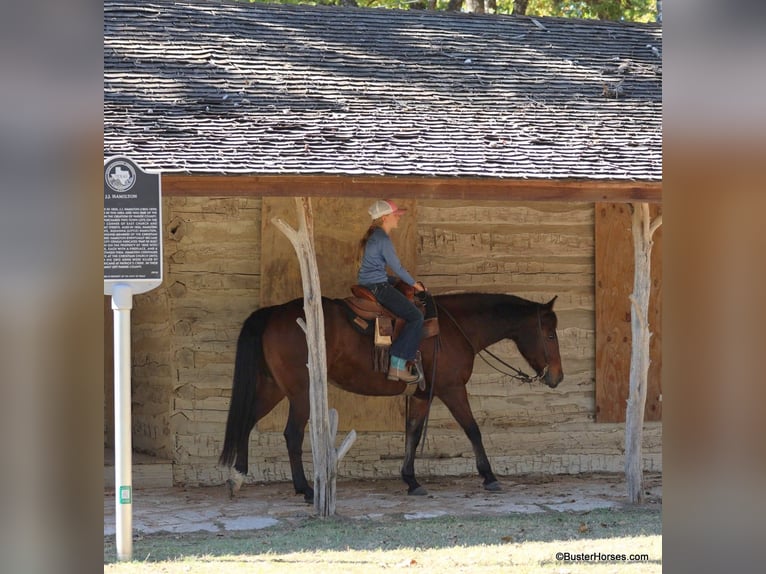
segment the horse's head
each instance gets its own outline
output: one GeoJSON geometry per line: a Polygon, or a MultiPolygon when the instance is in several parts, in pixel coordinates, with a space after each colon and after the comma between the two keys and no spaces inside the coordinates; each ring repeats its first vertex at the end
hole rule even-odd
{"type": "Polygon", "coordinates": [[[553,297],[548,303],[538,305],[536,311],[528,316],[525,320],[525,328],[521,330],[516,341],[519,351],[532,368],[536,371],[537,377],[550,387],[554,388],[562,381],[564,377],[559,350],[559,345],[556,331],[557,325],[557,317],[553,310],[553,305],[557,297],[553,297]]]}

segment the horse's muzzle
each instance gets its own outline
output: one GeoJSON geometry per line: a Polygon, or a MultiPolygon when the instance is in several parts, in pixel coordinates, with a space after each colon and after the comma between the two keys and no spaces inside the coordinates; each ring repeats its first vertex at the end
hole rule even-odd
{"type": "Polygon", "coordinates": [[[542,378],[542,380],[548,387],[552,388],[556,388],[561,381],[563,380],[564,376],[563,372],[560,368],[558,369],[550,369],[550,367],[542,378]]]}

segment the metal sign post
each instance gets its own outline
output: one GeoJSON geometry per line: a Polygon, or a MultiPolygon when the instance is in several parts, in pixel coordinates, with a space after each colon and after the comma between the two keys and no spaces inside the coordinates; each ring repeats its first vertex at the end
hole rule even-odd
{"type": "Polygon", "coordinates": [[[114,315],[114,356],[115,460],[115,495],[116,501],[115,518],[117,555],[119,560],[132,560],[132,447],[131,424],[131,367],[130,314],[132,307],[132,290],[128,284],[117,284],[112,291],[112,307],[114,315]]]}
{"type": "Polygon", "coordinates": [[[160,173],[146,173],[129,158],[118,156],[105,160],[104,191],[104,295],[111,295],[114,315],[115,461],[116,547],[119,560],[132,560],[132,501],[131,368],[130,313],[133,305],[132,296],[155,288],[162,283],[162,250],[160,173]]]}

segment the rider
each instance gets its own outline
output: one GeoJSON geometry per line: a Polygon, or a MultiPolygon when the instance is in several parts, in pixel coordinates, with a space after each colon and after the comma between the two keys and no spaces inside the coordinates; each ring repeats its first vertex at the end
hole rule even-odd
{"type": "Polygon", "coordinates": [[[401,264],[390,237],[390,232],[398,226],[399,220],[406,210],[398,207],[395,203],[389,200],[378,200],[369,207],[368,212],[372,218],[372,223],[360,243],[363,254],[358,276],[358,283],[371,291],[379,303],[404,320],[405,324],[397,338],[393,341],[390,351],[391,356],[388,376],[389,380],[400,380],[410,384],[418,381],[419,375],[413,372],[407,363],[415,360],[421,337],[423,322],[423,315],[407,297],[393,286],[397,281],[397,277],[387,275],[386,265],[404,282],[414,287],[417,292],[425,291],[425,287],[421,282],[414,279],[401,264]]]}

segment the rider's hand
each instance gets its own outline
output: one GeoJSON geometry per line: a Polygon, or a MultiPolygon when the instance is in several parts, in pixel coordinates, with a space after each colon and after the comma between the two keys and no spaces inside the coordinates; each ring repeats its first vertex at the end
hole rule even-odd
{"type": "Polygon", "coordinates": [[[417,281],[414,286],[416,292],[419,292],[426,291],[426,289],[424,285],[421,281],[417,281]]]}

